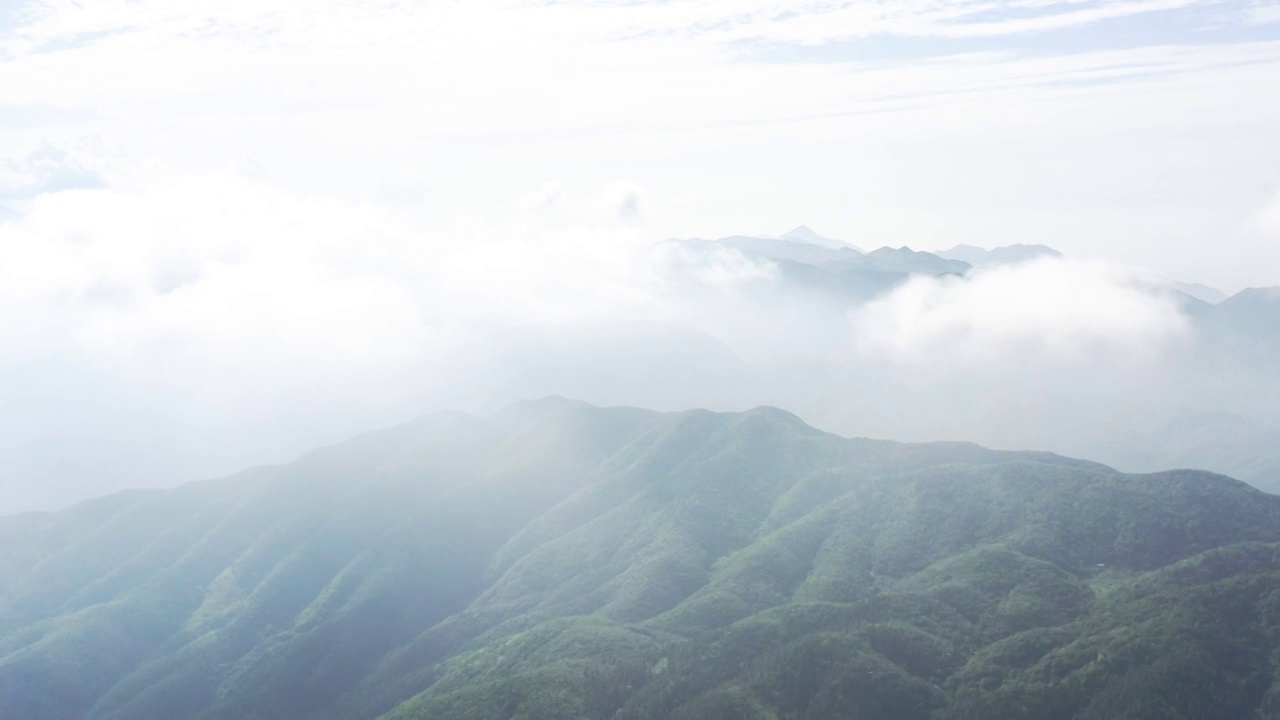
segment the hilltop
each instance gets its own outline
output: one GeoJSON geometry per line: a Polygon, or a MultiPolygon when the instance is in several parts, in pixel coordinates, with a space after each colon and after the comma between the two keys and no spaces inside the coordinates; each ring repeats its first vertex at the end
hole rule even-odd
{"type": "Polygon", "coordinates": [[[907,444],[830,436],[781,411],[659,413],[550,399],[515,405],[489,418],[446,413],[313,452],[294,463],[163,491],[134,491],[94,500],[61,512],[0,518],[0,716],[32,718],[619,718],[1166,718],[1251,717],[1275,707],[1276,598],[1280,597],[1280,499],[1219,475],[1185,471],[1130,476],[1100,465],[1042,453],[999,452],[964,443],[907,444]]]}

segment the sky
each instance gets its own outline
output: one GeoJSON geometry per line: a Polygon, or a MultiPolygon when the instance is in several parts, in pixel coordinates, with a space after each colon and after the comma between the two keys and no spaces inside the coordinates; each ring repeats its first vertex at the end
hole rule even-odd
{"type": "Polygon", "coordinates": [[[800,223],[861,246],[902,245],[936,250],[961,242],[987,246],[1022,241],[1046,242],[1071,255],[1135,263],[1228,289],[1280,282],[1269,269],[1252,262],[1258,223],[1280,199],[1280,82],[1280,10],[1275,2],[1198,2],[1193,0],[840,2],[833,1],[541,2],[475,0],[418,2],[102,1],[93,3],[17,1],[0,18],[0,137],[7,167],[0,201],[12,216],[39,192],[102,183],[167,183],[169,175],[247,168],[286,192],[375,205],[414,215],[417,227],[444,236],[471,219],[504,216],[526,196],[554,186],[586,193],[618,181],[647,189],[656,235],[779,234],[800,223]]]}
{"type": "MultiPolygon", "coordinates": [[[[1280,281],[1280,3],[1156,0],[650,1],[369,1],[11,0],[0,8],[0,288],[0,446],[0,509],[49,506],[112,488],[175,482],[289,457],[306,448],[452,401],[448,388],[486,376],[519,335],[564,338],[577,328],[672,323],[713,331],[738,354],[815,329],[780,322],[747,327],[732,291],[771,272],[732,256],[678,271],[652,248],[662,238],[782,233],[801,223],[864,248],[1045,243],[1065,253],[1073,265],[957,286],[916,285],[850,322],[893,353],[952,337],[947,322],[979,330],[954,352],[977,358],[1012,336],[1051,347],[1126,334],[1162,344],[1180,332],[1167,307],[1128,294],[1119,278],[1141,271],[1234,291],[1280,281]],[[971,321],[1011,295],[1035,290],[1046,315],[1004,313],[992,328],[971,321]],[[689,303],[685,277],[726,292],[714,302],[689,303]],[[1064,311],[1078,287],[1115,302],[1064,311]]],[[[502,367],[512,386],[527,371],[502,367]]]]}

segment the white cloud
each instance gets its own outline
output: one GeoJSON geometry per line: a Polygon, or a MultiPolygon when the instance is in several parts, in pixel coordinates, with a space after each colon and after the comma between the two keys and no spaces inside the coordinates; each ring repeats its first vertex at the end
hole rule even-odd
{"type": "MultiPolygon", "coordinates": [[[[963,279],[917,279],[849,316],[779,290],[775,268],[726,250],[699,252],[656,241],[643,187],[619,182],[592,192],[552,185],[513,201],[505,218],[467,221],[451,232],[432,233],[375,205],[283,191],[264,178],[235,173],[159,174],[135,168],[109,173],[127,179],[109,187],[48,192],[37,197],[23,216],[0,227],[0,391],[52,387],[0,409],[0,472],[50,483],[44,492],[18,479],[37,505],[87,492],[69,488],[78,479],[96,493],[124,485],[159,484],[228,472],[250,463],[285,459],[309,447],[439,406],[549,392],[595,392],[589,399],[669,406],[717,402],[726,407],[779,403],[846,430],[905,437],[964,437],[965,409],[932,400],[930,422],[919,421],[920,408],[875,394],[929,393],[912,375],[921,367],[966,385],[961,399],[1011,386],[1004,376],[1016,368],[1020,398],[1044,398],[1064,383],[1092,382],[1094,395],[1121,392],[1187,336],[1185,322],[1174,305],[1124,270],[1064,261],[985,271],[963,279]],[[11,464],[29,459],[23,444],[50,437],[66,450],[33,470],[11,464]],[[97,458],[108,452],[103,446],[131,471],[101,479],[97,458]],[[84,457],[88,466],[73,474],[56,459],[84,457]],[[629,326],[682,325],[684,335],[629,326]],[[1054,371],[1087,366],[1088,374],[1054,371]]],[[[985,440],[1008,438],[1009,425],[987,422],[985,440]]]]}
{"type": "Polygon", "coordinates": [[[136,373],[171,372],[186,374],[189,387],[219,380],[269,384],[277,367],[295,365],[300,376],[316,377],[337,370],[358,372],[407,355],[419,338],[412,296],[374,270],[379,259],[373,248],[395,233],[370,209],[293,198],[255,182],[231,176],[205,175],[133,190],[101,189],[57,192],[39,196],[23,219],[0,227],[0,249],[8,259],[0,271],[4,324],[35,316],[54,319],[50,333],[31,344],[10,336],[0,344],[0,355],[28,355],[38,348],[71,353],[129,367],[136,373]]]}
{"type": "Polygon", "coordinates": [[[1274,23],[1280,23],[1280,5],[1273,3],[1269,4],[1254,5],[1251,9],[1249,15],[1251,22],[1260,25],[1274,23]]]}
{"type": "Polygon", "coordinates": [[[79,481],[106,492],[122,484],[165,484],[234,470],[248,463],[285,459],[314,445],[439,407],[433,396],[513,398],[538,385],[518,380],[527,361],[555,364],[568,341],[586,346],[629,325],[677,320],[708,321],[685,301],[695,289],[710,286],[721,297],[768,273],[733,253],[701,259],[694,268],[675,264],[647,227],[645,190],[631,183],[613,183],[589,194],[562,188],[513,202],[506,218],[467,221],[452,232],[432,234],[371,204],[287,193],[262,178],[227,172],[157,174],[136,168],[116,174],[130,179],[108,187],[52,191],[38,195],[20,217],[0,224],[0,390],[13,400],[0,409],[0,472],[41,503],[64,496],[79,481]],[[128,475],[97,475],[96,452],[110,452],[132,465],[128,475]],[[65,451],[46,461],[32,461],[32,449],[54,440],[65,451]],[[66,454],[84,458],[88,468],[56,470],[66,454]],[[69,389],[23,399],[29,387],[69,389]]]}
{"type": "Polygon", "coordinates": [[[364,125],[378,115],[381,132],[405,122],[414,130],[453,133],[523,132],[660,124],[678,127],[785,120],[801,114],[867,111],[875,104],[909,105],[913,98],[1053,83],[1099,81],[1121,74],[1159,77],[1279,58],[1270,44],[1158,47],[1051,54],[990,52],[920,63],[876,61],[780,66],[743,61],[741,41],[815,45],[863,37],[998,35],[1065,26],[1196,3],[1182,0],[989,4],[985,2],[809,2],[802,5],[756,0],[745,5],[715,1],[630,3],[435,2],[423,4],[326,2],[306,9],[264,2],[174,3],[149,1],[82,4],[50,3],[5,43],[16,59],[0,72],[10,102],[92,105],[159,118],[225,115],[266,119],[283,113],[312,115],[330,113],[364,125]],[[70,46],[55,52],[32,51],[51,42],[70,46]]]}
{"type": "MultiPolygon", "coordinates": [[[[555,208],[537,207],[502,223],[477,224],[451,237],[425,237],[370,206],[321,197],[297,197],[256,179],[222,172],[189,177],[165,177],[128,190],[110,188],[54,192],[39,196],[22,219],[0,226],[0,246],[7,259],[0,271],[0,295],[8,304],[10,321],[38,307],[65,313],[74,332],[64,340],[93,353],[134,354],[156,343],[186,346],[192,356],[223,364],[299,361],[306,365],[412,354],[423,350],[430,317],[490,315],[510,322],[558,322],[618,311],[619,306],[648,303],[640,258],[650,241],[634,224],[643,193],[630,185],[609,188],[593,201],[564,198],[555,208]]],[[[24,350],[11,340],[0,342],[0,353],[24,350]]]]}
{"type": "MultiPolygon", "coordinates": [[[[355,378],[407,372],[416,367],[456,367],[478,344],[491,346],[494,327],[520,327],[525,332],[605,323],[670,320],[680,313],[678,297],[690,288],[680,278],[727,293],[767,272],[731,253],[703,259],[695,267],[679,267],[647,228],[645,190],[631,183],[614,183],[587,195],[559,188],[530,195],[501,219],[465,221],[452,232],[430,233],[373,205],[283,192],[264,179],[226,172],[144,175],[135,172],[133,182],[111,187],[50,192],[37,196],[26,213],[0,228],[0,364],[65,352],[133,377],[167,374],[182,388],[249,386],[269,396],[279,388],[323,393],[334,377],[355,378]]],[[[427,391],[427,385],[399,390],[403,394],[427,391]]]]}
{"type": "Polygon", "coordinates": [[[409,6],[399,3],[334,0],[304,9],[286,4],[228,0],[212,8],[200,2],[127,2],[106,0],[88,5],[47,2],[32,2],[26,25],[11,44],[11,52],[69,38],[91,38],[110,33],[152,32],[184,37],[232,34],[248,44],[301,48],[319,41],[329,45],[356,44],[373,28],[384,34],[392,24],[400,27],[400,38],[449,26],[440,39],[457,43],[461,37],[494,50],[513,40],[527,44],[538,41],[520,33],[519,28],[536,29],[538,36],[558,40],[592,38],[611,40],[668,35],[716,43],[744,39],[813,43],[876,35],[941,36],[997,35],[1082,25],[1108,18],[1138,15],[1194,5],[1214,6],[1202,0],[1127,0],[990,3],[977,0],[875,2],[816,0],[785,2],[771,0],[605,3],[586,1],[546,4],[517,0],[440,1],[409,6]]]}
{"type": "MultiPolygon", "coordinates": [[[[1013,32],[1033,23],[1086,27],[1095,17],[1149,13],[1164,5],[1140,0],[1113,2],[746,2],[537,3],[511,0],[358,3],[332,0],[306,6],[238,0],[222,3],[105,0],[101,3],[33,2],[32,21],[0,38],[13,57],[0,65],[6,102],[80,112],[81,118],[10,131],[6,145],[102,134],[130,156],[198,172],[223,167],[234,157],[255,156],[274,184],[290,191],[421,207],[436,230],[456,225],[456,216],[495,217],[511,196],[553,179],[584,188],[625,176],[643,184],[662,207],[660,234],[689,236],[810,223],[835,236],[917,246],[1015,243],[1032,228],[1069,253],[1090,254],[1102,247],[1131,263],[1156,239],[1175,238],[1170,274],[1204,260],[1186,247],[1239,227],[1241,199],[1269,175],[1280,150],[1272,129],[1280,118],[1280,42],[1174,42],[1140,37],[1048,52],[1013,32]],[[869,50],[843,58],[839,46],[825,62],[767,62],[755,53],[764,45],[817,45],[870,36],[869,50]],[[967,34],[1005,34],[1009,43],[960,45],[910,39],[902,59],[894,40],[967,34]]],[[[1209,2],[1194,9],[1210,20],[1220,7],[1209,2]]]]}
{"type": "Polygon", "coordinates": [[[37,196],[20,216],[0,224],[0,390],[9,399],[0,410],[0,474],[8,497],[40,504],[75,495],[70,488],[81,482],[100,492],[137,484],[163,484],[231,471],[249,463],[283,459],[317,444],[432,408],[426,397],[445,390],[485,365],[510,364],[514,327],[526,336],[603,322],[659,318],[665,311],[640,214],[642,191],[626,184],[606,188],[592,199],[565,192],[559,208],[513,211],[507,220],[477,223],[453,233],[430,236],[371,205],[284,192],[262,179],[224,172],[155,175],[134,170],[129,182],[101,188],[51,191],[37,196]],[[103,452],[130,466],[95,471],[103,452]],[[63,450],[45,461],[32,454],[51,441],[63,450]],[[59,457],[81,457],[86,467],[71,471],[59,457]],[[27,388],[47,388],[29,399],[27,388]]]}
{"type": "MultiPolygon", "coordinates": [[[[108,406],[133,403],[130,417],[159,413],[180,447],[207,426],[223,428],[222,446],[245,448],[243,463],[272,458],[385,421],[392,406],[422,408],[421,395],[509,359],[516,335],[569,337],[626,322],[675,321],[716,334],[737,352],[783,361],[804,353],[847,361],[847,324],[779,294],[761,307],[742,295],[770,288],[775,269],[729,252],[690,254],[655,239],[807,225],[869,247],[1046,242],[1072,255],[1113,255],[1191,280],[1218,281],[1227,252],[1206,244],[1228,238],[1245,258],[1240,283],[1258,284],[1274,274],[1251,248],[1271,214],[1252,222],[1280,154],[1280,42],[1129,42],[1050,51],[1013,33],[1088,27],[1107,18],[1152,16],[1182,0],[868,2],[737,0],[536,3],[523,0],[440,0],[423,3],[329,0],[303,5],[255,0],[105,0],[83,3],[38,0],[0,35],[0,84],[18,122],[0,122],[0,145],[20,149],[0,169],[0,384],[26,388],[29,368],[75,367],[48,386],[120,390],[96,410],[53,403],[45,426],[2,417],[28,438],[54,437],[72,414],[99,418],[85,436],[113,427],[108,406]],[[760,52],[780,45],[818,62],[771,62],[760,52]]],[[[1161,301],[1132,292],[1121,272],[1065,265],[1036,276],[978,276],[960,283],[916,283],[854,319],[865,360],[944,358],[975,365],[1001,353],[1039,359],[1159,347],[1179,336],[1161,301]],[[1109,311],[1071,300],[1092,292],[1109,311]],[[1011,293],[1035,300],[1009,308],[1011,293]]],[[[1239,8],[1197,2],[1188,15],[1209,22],[1239,8]]]]}
{"type": "Polygon", "coordinates": [[[1131,272],[1111,266],[1060,259],[1045,259],[1030,263],[977,270],[964,277],[918,277],[850,314],[857,349],[871,357],[883,356],[900,363],[941,367],[975,364],[1008,367],[1039,367],[1042,363],[1093,366],[1114,362],[1142,364],[1160,356],[1172,345],[1186,340],[1191,328],[1173,298],[1152,289],[1131,272]]]}
{"type": "Polygon", "coordinates": [[[67,189],[96,187],[104,185],[106,181],[99,169],[91,151],[84,147],[66,149],[51,143],[46,142],[22,155],[5,160],[0,160],[0,202],[23,202],[43,193],[67,189]]]}

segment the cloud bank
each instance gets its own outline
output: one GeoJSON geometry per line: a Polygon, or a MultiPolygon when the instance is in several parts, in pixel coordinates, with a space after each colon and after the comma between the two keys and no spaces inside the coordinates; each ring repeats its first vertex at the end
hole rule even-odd
{"type": "MultiPolygon", "coordinates": [[[[514,200],[503,221],[462,223],[453,233],[431,234],[375,205],[284,192],[260,177],[230,172],[150,176],[135,170],[113,186],[49,191],[34,198],[25,214],[0,226],[0,382],[18,401],[0,410],[9,495],[40,507],[116,487],[177,482],[289,457],[318,443],[450,405],[485,410],[521,397],[560,393],[603,403],[732,409],[767,403],[791,407],[834,428],[889,435],[907,421],[886,412],[893,400],[867,402],[866,385],[899,382],[913,375],[981,378],[1022,373],[1024,393],[1038,378],[1148,372],[1188,338],[1186,321],[1173,298],[1152,290],[1118,267],[1058,260],[984,270],[962,278],[916,278],[863,307],[844,310],[785,291],[776,266],[721,247],[698,253],[654,234],[645,191],[634,184],[615,183],[587,193],[551,186],[514,200]],[[865,403],[858,419],[844,415],[855,401],[865,403]]],[[[917,433],[965,437],[959,425],[943,424],[917,433]]]]}
{"type": "Polygon", "coordinates": [[[885,355],[896,362],[918,365],[937,363],[1061,362],[1065,363],[1146,362],[1161,355],[1189,337],[1189,323],[1172,296],[1141,285],[1135,272],[1110,265],[1051,258],[1023,264],[979,269],[964,277],[915,277],[886,296],[850,312],[857,347],[865,353],[885,355]]]}
{"type": "Polygon", "coordinates": [[[658,407],[784,405],[831,429],[905,438],[962,437],[997,444],[1041,447],[1099,408],[1197,401],[1173,377],[1188,342],[1178,305],[1115,266],[1069,263],[909,283],[867,308],[849,309],[795,292],[782,268],[722,249],[692,252],[664,238],[774,232],[803,223],[863,247],[1045,242],[1076,258],[1106,257],[1229,290],[1273,283],[1270,199],[1280,152],[1280,36],[1252,4],[1137,0],[1093,2],[735,2],[321,1],[304,9],[250,0],[220,2],[24,0],[0,17],[0,142],[11,154],[0,162],[0,497],[14,506],[46,506],[114,488],[174,482],[287,458],[311,446],[448,405],[486,410],[516,397],[557,392],[599,402],[658,407]]]}

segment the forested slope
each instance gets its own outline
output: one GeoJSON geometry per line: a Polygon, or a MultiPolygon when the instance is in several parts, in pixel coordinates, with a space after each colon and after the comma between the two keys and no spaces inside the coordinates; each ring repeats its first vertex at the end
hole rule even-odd
{"type": "Polygon", "coordinates": [[[122,493],[57,513],[0,518],[0,717],[33,718],[812,718],[1280,718],[1280,690],[1275,690],[1280,604],[1280,499],[1224,477],[1189,470],[1137,476],[1047,454],[995,452],[964,443],[915,445],[840,438],[814,430],[783,411],[655,413],[623,408],[603,409],[554,398],[515,406],[489,419],[447,413],[316,452],[295,463],[171,490],[122,493]]]}

